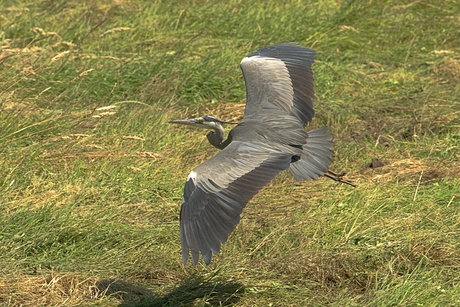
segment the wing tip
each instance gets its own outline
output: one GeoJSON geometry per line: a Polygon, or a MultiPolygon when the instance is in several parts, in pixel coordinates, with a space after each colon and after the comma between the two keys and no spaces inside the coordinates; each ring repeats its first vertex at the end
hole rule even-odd
{"type": "Polygon", "coordinates": [[[313,49],[299,45],[297,42],[287,42],[285,43],[281,43],[261,48],[249,54],[247,57],[251,57],[262,56],[265,54],[269,57],[273,57],[279,58],[275,54],[283,53],[287,51],[301,51],[305,55],[309,55],[311,63],[309,63],[310,65],[314,62],[314,58],[317,52],[313,49]]]}
{"type": "MultiPolygon", "coordinates": [[[[205,264],[208,265],[211,263],[212,257],[212,253],[208,255],[202,254],[205,264]]],[[[187,254],[183,254],[182,257],[183,265],[186,266],[188,262],[189,256],[188,252],[187,254]]],[[[195,259],[192,252],[192,262],[194,266],[197,266],[199,261],[199,252],[195,259]]]]}
{"type": "Polygon", "coordinates": [[[184,266],[187,264],[189,256],[189,252],[187,249],[186,251],[182,250],[182,259],[184,266]]]}

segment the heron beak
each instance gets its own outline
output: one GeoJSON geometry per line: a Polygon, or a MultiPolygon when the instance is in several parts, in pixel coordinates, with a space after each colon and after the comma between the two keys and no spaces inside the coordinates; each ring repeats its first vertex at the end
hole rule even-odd
{"type": "Polygon", "coordinates": [[[179,120],[171,120],[169,121],[170,123],[186,125],[196,127],[210,129],[215,129],[215,127],[216,123],[220,123],[221,125],[228,124],[236,124],[238,123],[218,121],[220,120],[218,120],[214,122],[212,121],[206,121],[202,119],[204,118],[189,118],[191,119],[179,120]]]}
{"type": "Polygon", "coordinates": [[[204,124],[200,122],[199,121],[198,123],[196,118],[190,118],[192,119],[180,120],[171,120],[170,123],[186,125],[201,128],[210,128],[204,124]]]}
{"type": "Polygon", "coordinates": [[[171,123],[180,124],[191,125],[195,125],[196,123],[194,119],[187,119],[185,120],[174,120],[168,121],[171,123]]]}

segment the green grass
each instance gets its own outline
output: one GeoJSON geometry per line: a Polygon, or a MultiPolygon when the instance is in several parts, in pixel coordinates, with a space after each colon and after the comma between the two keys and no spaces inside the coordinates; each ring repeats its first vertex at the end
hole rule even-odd
{"type": "Polygon", "coordinates": [[[396,1],[150,1],[132,0],[110,1],[4,1],[1,8],[0,99],[0,306],[459,306],[460,302],[460,37],[459,33],[460,7],[456,0],[396,1]],[[193,167],[216,153],[204,137],[205,132],[168,125],[170,119],[209,114],[228,120],[241,117],[246,90],[238,64],[245,55],[261,47],[290,40],[318,50],[314,67],[317,97],[317,115],[311,126],[328,125],[335,136],[334,171],[346,171],[359,187],[343,186],[326,179],[300,183],[283,173],[249,203],[238,226],[211,265],[181,266],[178,218],[185,178],[193,167]],[[373,158],[381,159],[386,165],[374,169],[367,167],[373,158]]]}

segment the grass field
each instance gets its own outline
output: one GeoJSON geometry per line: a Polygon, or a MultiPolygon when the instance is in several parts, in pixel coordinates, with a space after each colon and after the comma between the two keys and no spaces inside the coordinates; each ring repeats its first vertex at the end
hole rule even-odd
{"type": "Polygon", "coordinates": [[[0,62],[0,306],[460,306],[460,6],[457,0],[387,1],[366,0],[268,1],[243,0],[221,1],[149,1],[145,0],[87,1],[3,0],[0,9],[1,54],[0,62]],[[317,50],[315,67],[317,116],[308,129],[328,124],[335,137],[333,171],[346,171],[359,187],[355,188],[326,179],[299,183],[284,172],[249,203],[236,230],[210,265],[182,266],[179,235],[179,212],[184,182],[191,169],[216,153],[204,136],[207,132],[170,125],[169,120],[209,114],[226,120],[240,121],[244,108],[245,90],[239,63],[244,56],[261,47],[290,40],[317,50]],[[385,166],[369,168],[373,158],[382,160],[385,166]]]}

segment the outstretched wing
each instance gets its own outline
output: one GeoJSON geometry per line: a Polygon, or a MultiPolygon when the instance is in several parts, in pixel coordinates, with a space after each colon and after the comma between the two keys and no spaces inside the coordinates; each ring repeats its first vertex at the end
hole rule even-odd
{"type": "Polygon", "coordinates": [[[283,170],[288,169],[292,155],[275,151],[253,144],[235,141],[210,159],[198,166],[190,173],[185,186],[180,218],[180,234],[182,245],[182,254],[184,265],[188,260],[190,250],[195,266],[198,262],[200,251],[206,264],[210,263],[212,255],[219,252],[221,244],[225,242],[240,220],[240,215],[247,202],[264,186],[283,170]]]}
{"type": "Polygon", "coordinates": [[[311,121],[314,115],[313,103],[314,97],[314,82],[313,73],[311,67],[314,61],[315,51],[310,49],[299,46],[294,43],[288,43],[271,46],[261,49],[250,54],[242,60],[240,65],[245,79],[247,96],[246,105],[244,116],[256,115],[265,110],[274,109],[278,110],[284,114],[291,114],[300,119],[304,126],[311,121]]]}

